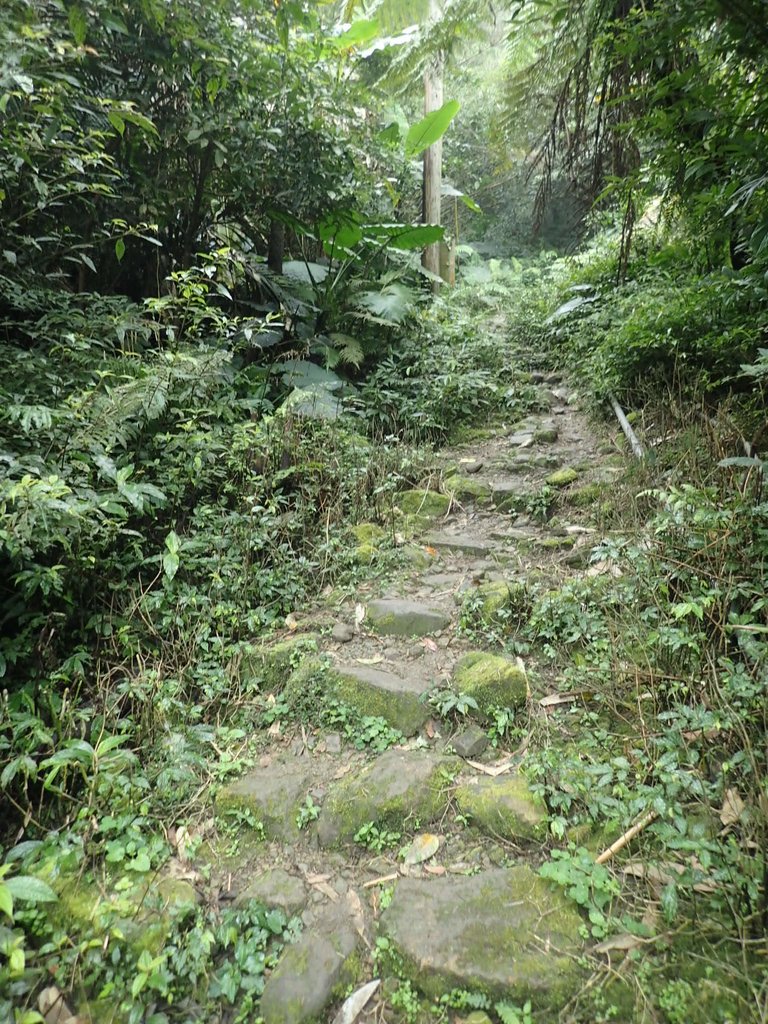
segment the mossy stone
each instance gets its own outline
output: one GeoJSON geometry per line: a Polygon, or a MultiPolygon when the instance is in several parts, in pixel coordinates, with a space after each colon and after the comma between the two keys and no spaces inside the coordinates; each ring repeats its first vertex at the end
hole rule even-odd
{"type": "Polygon", "coordinates": [[[495,707],[515,707],[525,702],[528,690],[527,676],[523,668],[503,657],[481,652],[470,652],[461,658],[455,665],[453,675],[453,686],[458,691],[474,698],[482,714],[487,714],[495,707]]]}
{"type": "Polygon", "coordinates": [[[236,811],[249,811],[261,825],[266,838],[289,842],[297,839],[299,832],[296,820],[299,809],[304,801],[312,783],[311,766],[297,758],[287,758],[281,762],[274,762],[265,768],[257,768],[218,791],[215,802],[216,813],[221,816],[236,811]]]}
{"type": "Polygon", "coordinates": [[[465,594],[463,604],[463,615],[477,617],[483,625],[491,625],[505,620],[514,612],[522,612],[528,604],[528,599],[525,584],[518,581],[490,581],[479,585],[465,594]]]}
{"type": "Polygon", "coordinates": [[[338,699],[354,708],[363,716],[380,717],[407,736],[414,735],[429,718],[429,708],[421,698],[428,684],[413,678],[404,679],[366,666],[340,667],[334,675],[334,692],[338,699]]]}
{"type": "Polygon", "coordinates": [[[477,478],[455,474],[445,478],[444,485],[449,493],[456,496],[460,500],[474,500],[480,502],[489,502],[492,497],[492,491],[489,484],[477,478]]]}
{"type": "Polygon", "coordinates": [[[564,467],[549,475],[546,479],[546,483],[551,486],[560,488],[565,487],[577,480],[579,475],[576,469],[569,467],[564,467]]]}
{"type": "Polygon", "coordinates": [[[559,433],[556,427],[546,427],[536,431],[533,438],[534,443],[555,443],[558,439],[559,433]]]}
{"type": "Polygon", "coordinates": [[[396,883],[393,899],[380,918],[381,929],[399,956],[405,976],[429,997],[437,998],[450,989],[460,988],[521,1004],[530,998],[538,1008],[560,1007],[584,980],[577,960],[583,946],[579,936],[581,918],[575,906],[562,893],[537,876],[529,866],[490,870],[473,877],[450,877],[422,880],[403,878],[396,883]]]}
{"type": "Polygon", "coordinates": [[[533,793],[525,777],[520,774],[511,774],[495,778],[483,778],[458,786],[454,795],[461,813],[469,816],[471,823],[489,834],[508,840],[525,839],[529,840],[540,839],[546,833],[547,821],[546,807],[541,797],[533,793]]]}
{"type": "Polygon", "coordinates": [[[423,826],[438,818],[445,808],[447,800],[447,777],[457,764],[455,759],[422,750],[406,751],[393,749],[382,754],[371,766],[359,773],[347,776],[334,784],[326,796],[318,823],[318,837],[322,846],[331,847],[351,842],[361,827],[370,821],[399,831],[407,828],[409,823],[418,819],[423,826]]]}
{"type": "Polygon", "coordinates": [[[568,495],[568,502],[572,505],[581,508],[596,504],[601,498],[603,491],[603,487],[597,483],[589,483],[570,491],[568,495]]]}
{"type": "Polygon", "coordinates": [[[382,599],[370,602],[367,609],[367,620],[372,628],[381,634],[401,636],[421,636],[441,630],[450,624],[450,617],[440,610],[414,601],[394,599],[382,599]]]}
{"type": "Polygon", "coordinates": [[[252,648],[243,658],[240,669],[241,678],[245,680],[258,681],[261,689],[266,692],[279,691],[303,659],[317,651],[318,633],[300,633],[275,643],[265,642],[252,648]]]}
{"type": "Polygon", "coordinates": [[[577,539],[572,536],[551,536],[544,538],[540,538],[535,541],[536,547],[546,550],[569,550],[573,548],[577,539]]]}
{"type": "Polygon", "coordinates": [[[437,556],[434,552],[424,547],[417,544],[406,544],[400,550],[401,557],[410,565],[416,568],[423,569],[427,568],[432,565],[437,556]]]}
{"type": "Polygon", "coordinates": [[[450,509],[451,500],[449,496],[427,489],[422,490],[408,490],[400,492],[396,495],[396,504],[406,516],[417,516],[424,519],[433,519],[445,517],[450,509]]]}
{"type": "Polygon", "coordinates": [[[372,523],[362,523],[351,527],[350,531],[357,542],[354,552],[354,560],[359,564],[369,564],[375,560],[378,551],[389,535],[382,527],[372,523]]]}

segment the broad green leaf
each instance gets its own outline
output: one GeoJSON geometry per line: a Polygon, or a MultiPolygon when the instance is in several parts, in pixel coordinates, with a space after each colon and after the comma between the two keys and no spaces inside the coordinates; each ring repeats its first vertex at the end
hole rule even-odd
{"type": "Polygon", "coordinates": [[[115,254],[118,262],[121,262],[125,253],[126,247],[125,242],[122,238],[116,239],[115,248],[115,254]]]}
{"type": "Polygon", "coordinates": [[[53,889],[45,882],[33,876],[20,875],[7,878],[4,883],[14,899],[34,903],[55,902],[59,899],[53,889]]]}
{"type": "Polygon", "coordinates": [[[328,38],[326,42],[335,49],[342,50],[363,46],[375,39],[379,32],[378,22],[374,19],[361,19],[352,24],[348,30],[338,36],[328,38]]]}
{"type": "Polygon", "coordinates": [[[319,386],[330,392],[340,391],[343,386],[343,381],[334,373],[318,365],[307,360],[287,360],[275,365],[275,370],[282,373],[282,379],[284,384],[295,389],[303,389],[319,386]]]}
{"type": "Polygon", "coordinates": [[[365,227],[365,234],[380,243],[384,242],[392,248],[403,250],[419,249],[439,241],[444,237],[445,229],[438,225],[373,224],[365,227]]]}
{"type": "Polygon", "coordinates": [[[410,128],[406,136],[405,149],[405,158],[410,159],[418,155],[441,138],[460,109],[459,101],[449,100],[439,109],[430,113],[410,128]]]}

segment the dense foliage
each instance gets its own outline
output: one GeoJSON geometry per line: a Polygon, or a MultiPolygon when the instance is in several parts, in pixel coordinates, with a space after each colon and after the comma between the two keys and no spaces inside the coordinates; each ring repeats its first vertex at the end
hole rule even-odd
{"type": "MultiPolygon", "coordinates": [[[[35,1024],[33,1005],[46,978],[131,1020],[252,1019],[264,979],[296,925],[255,905],[218,914],[206,907],[176,906],[162,949],[134,941],[144,918],[125,925],[148,874],[180,851],[165,822],[190,822],[209,787],[254,763],[249,740],[286,720],[316,721],[378,751],[400,735],[375,716],[362,718],[324,695],[324,676],[308,674],[300,697],[264,693],[253,673],[254,643],[332,587],[349,588],[376,569],[356,559],[349,527],[365,520],[397,540],[377,569],[397,564],[403,545],[394,494],[435,479],[434,444],[466,437],[476,424],[514,423],[539,401],[526,369],[530,355],[566,369],[602,416],[612,397],[628,408],[649,453],[624,494],[596,485],[583,500],[590,528],[606,528],[592,559],[602,570],[559,587],[533,579],[521,589],[517,614],[488,623],[468,602],[461,618],[466,634],[527,658],[535,648],[542,677],[556,670],[573,703],[579,748],[557,749],[499,707],[487,729],[493,745],[531,737],[531,773],[547,802],[556,849],[541,870],[584,909],[597,940],[617,927],[650,941],[620,885],[579,843],[596,830],[616,836],[650,808],[656,818],[642,840],[657,876],[640,875],[671,934],[696,928],[707,946],[706,971],[683,951],[651,948],[636,974],[653,1018],[671,1024],[711,1011],[695,1008],[694,988],[721,954],[728,982],[712,996],[712,1019],[734,1021],[752,1001],[765,1014],[765,983],[753,952],[766,935],[766,386],[768,383],[768,41],[762,1],[308,2],[308,0],[6,0],[0,25],[0,1018],[35,1024]],[[418,258],[443,229],[419,223],[421,152],[451,124],[443,216],[459,245],[459,289],[433,296],[418,258]],[[438,57],[461,104],[421,120],[421,74],[438,57]],[[697,812],[722,820],[723,834],[702,827],[697,812]],[[685,857],[684,869],[672,878],[667,861],[685,857]]],[[[509,511],[555,524],[564,504],[552,486],[525,496],[509,511]]],[[[600,988],[584,992],[571,1020],[608,1020],[620,1012],[600,988]]],[[[438,688],[431,705],[445,718],[466,716],[473,708],[463,695],[438,688]]],[[[261,826],[246,815],[220,825],[220,838],[236,846],[261,826]]],[[[400,840],[371,822],[357,842],[377,853],[400,840]]],[[[419,999],[404,980],[391,1007],[416,1021],[419,999]]],[[[444,1008],[489,1007],[480,994],[454,995],[444,1008]]],[[[532,1020],[530,1007],[500,1011],[500,1020],[532,1020]]],[[[319,813],[310,796],[299,829],[319,813]]]]}

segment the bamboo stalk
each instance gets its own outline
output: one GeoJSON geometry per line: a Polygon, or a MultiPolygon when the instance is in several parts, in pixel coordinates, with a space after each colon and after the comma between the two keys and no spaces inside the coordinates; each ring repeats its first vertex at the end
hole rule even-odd
{"type": "Polygon", "coordinates": [[[632,449],[633,453],[638,459],[642,459],[645,455],[645,451],[622,409],[615,397],[610,393],[609,400],[611,405],[624,433],[628,440],[632,449]]]}
{"type": "Polygon", "coordinates": [[[642,819],[629,829],[601,854],[596,859],[596,864],[602,864],[611,859],[614,855],[622,849],[640,832],[658,817],[657,811],[649,811],[642,819]]]}

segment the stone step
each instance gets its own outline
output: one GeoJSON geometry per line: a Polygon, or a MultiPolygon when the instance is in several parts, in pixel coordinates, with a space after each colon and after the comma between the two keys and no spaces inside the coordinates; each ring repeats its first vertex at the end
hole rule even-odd
{"type": "Polygon", "coordinates": [[[429,711],[425,702],[420,699],[423,693],[431,688],[431,683],[413,674],[408,674],[402,677],[388,672],[365,666],[350,665],[336,667],[337,678],[336,691],[338,698],[364,715],[379,716],[407,736],[414,735],[429,718],[429,711]]]}
{"type": "Polygon", "coordinates": [[[360,828],[370,822],[397,831],[408,827],[408,823],[418,820],[423,827],[438,818],[444,811],[448,801],[448,772],[458,764],[456,759],[425,750],[390,749],[376,759],[370,767],[355,775],[350,775],[336,782],[324,800],[318,823],[318,836],[321,847],[332,847],[352,842],[360,828]]]}
{"type": "Polygon", "coordinates": [[[301,1024],[305,1021],[315,1020],[332,1000],[336,992],[356,980],[355,973],[359,965],[355,954],[362,941],[353,912],[345,903],[329,908],[294,944],[287,947],[274,971],[267,978],[259,1007],[259,1016],[267,1024],[301,1024]]]}
{"type": "Polygon", "coordinates": [[[428,545],[439,550],[454,551],[483,557],[492,551],[492,546],[488,541],[465,534],[454,534],[445,531],[430,533],[425,540],[428,545]]]}
{"type": "Polygon", "coordinates": [[[299,831],[296,820],[299,809],[312,785],[312,771],[306,761],[295,757],[286,757],[265,767],[256,768],[223,788],[216,797],[216,811],[219,816],[235,811],[250,811],[263,828],[265,837],[289,843],[298,839],[299,831]]]}
{"type": "Polygon", "coordinates": [[[521,865],[508,869],[491,870],[470,878],[445,877],[425,881],[407,878],[397,880],[392,901],[381,916],[381,929],[408,966],[409,977],[424,994],[436,998],[453,988],[480,992],[521,1005],[530,998],[539,1010],[548,1004],[560,1006],[583,980],[577,960],[583,946],[578,934],[582,921],[576,907],[529,868],[521,865]]]}
{"type": "Polygon", "coordinates": [[[414,601],[397,599],[379,599],[369,603],[367,609],[367,622],[377,633],[400,636],[422,636],[439,631],[450,624],[450,616],[443,611],[414,601]]]}

